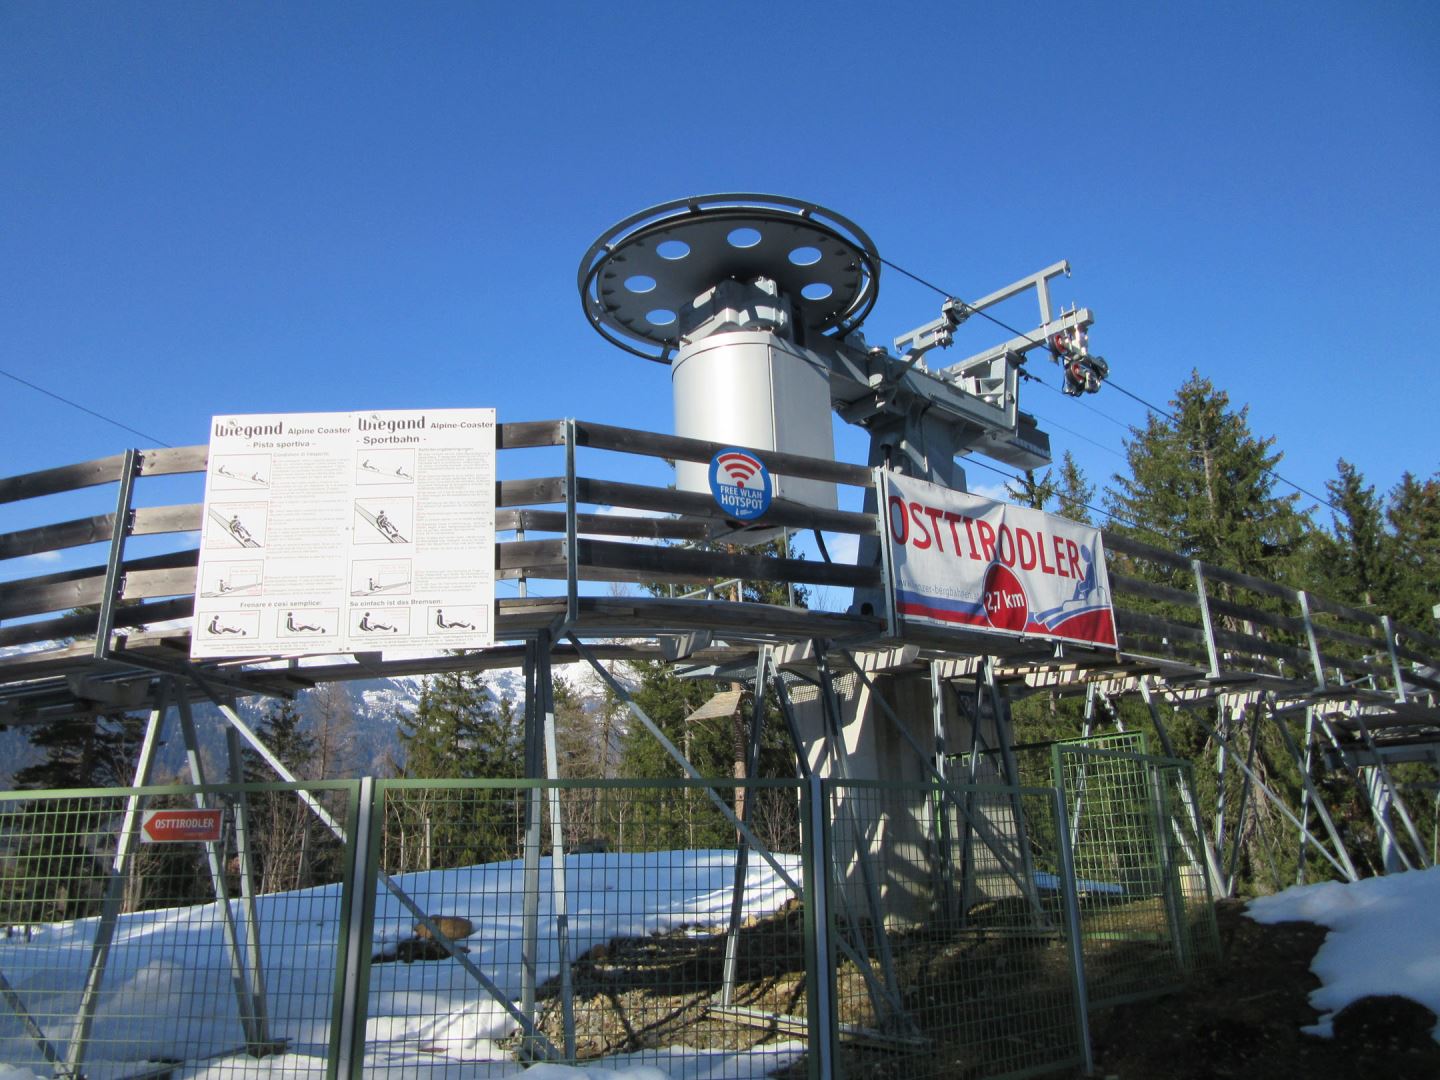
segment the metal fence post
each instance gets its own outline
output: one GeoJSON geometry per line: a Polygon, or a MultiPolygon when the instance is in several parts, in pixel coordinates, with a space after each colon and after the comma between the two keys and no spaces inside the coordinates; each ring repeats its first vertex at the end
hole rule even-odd
{"type": "Polygon", "coordinates": [[[1084,1074],[1088,1076],[1095,1071],[1089,1024],[1088,984],[1086,976],[1077,888],[1077,878],[1063,793],[1059,786],[1051,790],[1052,807],[1055,817],[1062,878],[1060,883],[1066,922],[1072,972],[1075,982],[1076,1024],[1084,1062],[1084,1074]]]}
{"type": "Polygon", "coordinates": [[[383,798],[377,803],[375,780],[364,776],[353,793],[346,871],[342,893],[342,924],[338,950],[343,958],[337,974],[338,1014],[332,1025],[333,1076],[357,1077],[362,1075],[364,1056],[371,946],[375,907],[375,884],[379,861],[377,817],[383,815],[383,798]]]}
{"type": "Polygon", "coordinates": [[[808,841],[804,846],[805,856],[803,874],[807,931],[807,991],[811,1080],[832,1080],[836,1075],[835,1060],[838,1047],[835,1011],[835,951],[832,945],[829,893],[831,882],[826,788],[819,776],[811,773],[806,783],[804,798],[807,807],[808,841]]]}

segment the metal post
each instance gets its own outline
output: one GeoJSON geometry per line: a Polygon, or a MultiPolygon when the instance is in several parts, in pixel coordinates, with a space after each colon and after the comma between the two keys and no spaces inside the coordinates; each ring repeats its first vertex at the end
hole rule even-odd
{"type": "Polygon", "coordinates": [[[1210,666],[1209,678],[1218,678],[1221,672],[1219,658],[1215,641],[1214,630],[1210,611],[1202,562],[1198,559],[1192,559],[1191,564],[1196,586],[1197,601],[1201,617],[1210,666]]]}
{"type": "Polygon", "coordinates": [[[538,681],[540,691],[543,731],[551,824],[552,911],[555,920],[561,988],[562,1025],[566,1060],[573,1061],[576,1055],[576,1042],[571,971],[567,890],[567,863],[560,792],[557,782],[560,780],[551,658],[551,641],[548,634],[542,631],[537,639],[538,681]]]}
{"type": "MultiPolygon", "coordinates": [[[[266,988],[260,938],[261,928],[256,903],[253,873],[253,851],[254,839],[247,795],[242,789],[234,793],[234,814],[236,845],[239,866],[240,902],[246,929],[246,954],[248,966],[249,990],[254,1009],[257,1038],[262,1049],[272,1051],[282,1048],[284,1043],[272,1041],[269,1030],[266,988]]],[[[232,728],[226,728],[227,752],[231,784],[242,785],[244,781],[239,734],[232,728]]]]}
{"type": "MultiPolygon", "coordinates": [[[[938,900],[943,910],[954,914],[957,901],[954,884],[954,854],[950,826],[950,814],[942,798],[930,803],[935,820],[935,834],[939,850],[936,862],[938,871],[938,900]]],[[[932,731],[934,742],[933,764],[936,772],[943,778],[947,778],[945,705],[945,685],[940,676],[938,662],[932,660],[929,667],[932,731]]]]}
{"type": "Polygon", "coordinates": [[[345,845],[350,855],[347,879],[349,901],[344,920],[346,933],[339,946],[343,951],[346,978],[343,985],[333,1041],[338,1050],[335,1073],[338,1077],[362,1076],[368,1001],[366,995],[375,904],[374,872],[378,870],[379,847],[372,848],[372,837],[378,834],[376,817],[383,814],[383,801],[377,800],[375,781],[372,777],[361,777],[355,798],[356,802],[352,816],[356,822],[353,843],[345,845]]]}
{"type": "Polygon", "coordinates": [[[1396,635],[1391,618],[1387,615],[1381,615],[1380,619],[1382,631],[1384,635],[1394,681],[1395,693],[1395,699],[1398,704],[1406,704],[1407,698],[1400,662],[1396,648],[1396,635]]]}
{"type": "Polygon", "coordinates": [[[1297,595],[1307,639],[1307,643],[1315,680],[1315,689],[1322,692],[1326,686],[1323,661],[1318,642],[1307,592],[1299,589],[1297,595]]]}
{"type": "MultiPolygon", "coordinates": [[[[745,889],[748,870],[748,850],[742,834],[738,836],[730,915],[722,973],[721,1004],[727,1007],[733,1004],[734,989],[737,976],[739,935],[743,919],[745,889]]],[[[771,651],[770,646],[764,645],[758,652],[755,672],[752,717],[746,764],[746,779],[753,778],[757,772],[766,708],[766,690],[771,651]]],[[[753,799],[759,792],[752,787],[744,799],[741,820],[748,824],[753,810],[753,799]]]]}
{"type": "MultiPolygon", "coordinates": [[[[523,859],[523,882],[520,1009],[534,1023],[537,985],[540,872],[539,866],[542,823],[541,792],[538,787],[525,788],[523,859]]],[[[525,646],[525,681],[526,691],[524,757],[524,775],[527,780],[537,780],[543,769],[542,691],[540,687],[540,645],[538,639],[529,639],[525,646]]],[[[522,1048],[522,1059],[529,1057],[529,1047],[522,1048]]]]}
{"type": "MultiPolygon", "coordinates": [[[[95,1013],[122,904],[125,881],[139,832],[141,817],[147,798],[136,790],[128,798],[106,887],[84,986],[66,1051],[65,1066],[73,1077],[81,1077],[95,1013]]],[[[170,699],[175,689],[169,679],[159,684],[155,706],[151,713],[143,740],[132,789],[140,789],[148,785],[162,737],[170,699]]]]}
{"type": "Polygon", "coordinates": [[[807,956],[807,984],[809,1002],[810,1040],[818,1068],[811,1073],[820,1080],[830,1080],[835,1076],[834,1057],[838,1045],[834,997],[836,965],[835,950],[832,943],[829,897],[832,880],[830,873],[831,859],[827,833],[828,821],[825,787],[819,776],[811,773],[807,781],[808,829],[805,906],[812,933],[806,935],[808,949],[813,948],[813,956],[807,956]]]}
{"type": "MultiPolygon", "coordinates": [[[[1205,867],[1212,894],[1218,896],[1223,894],[1223,874],[1216,851],[1203,827],[1203,820],[1197,793],[1188,775],[1182,772],[1184,801],[1190,823],[1201,845],[1205,861],[1205,867]]],[[[1173,759],[1178,757],[1173,741],[1161,717],[1158,705],[1154,698],[1149,678],[1140,680],[1140,693],[1148,709],[1165,755],[1173,759]]]]}
{"type": "Polygon", "coordinates": [[[1078,898],[1077,876],[1071,839],[1067,825],[1064,802],[1061,790],[1057,788],[1050,793],[1056,824],[1062,878],[1061,886],[1072,972],[1075,978],[1077,1028],[1084,1059],[1084,1075],[1089,1076],[1094,1073],[1093,1051],[1089,1025],[1088,982],[1086,974],[1078,898]]]}
{"type": "Polygon", "coordinates": [[[785,682],[783,672],[776,668],[772,677],[772,683],[796,756],[796,765],[799,778],[808,780],[813,774],[803,743],[785,682]]]}
{"type": "MultiPolygon", "coordinates": [[[[1301,771],[1302,779],[1308,781],[1311,775],[1313,744],[1313,706],[1306,706],[1303,761],[1297,759],[1297,765],[1301,771]]],[[[1305,884],[1306,866],[1307,829],[1299,831],[1296,885],[1305,884]]],[[[1308,823],[1308,808],[1310,796],[1310,785],[1307,783],[1302,794],[1300,813],[1301,820],[1308,823]]],[[[1287,746],[1291,748],[1292,757],[1296,756],[1297,747],[1293,746],[1293,739],[1287,739],[1287,746]]],[[[1284,731],[1285,727],[1284,717],[1274,716],[1284,731]]]]}
{"type": "MultiPolygon", "coordinates": [[[[224,858],[221,843],[205,842],[204,847],[229,961],[232,985],[236,996],[240,1019],[248,1052],[262,1047],[267,1040],[263,1036],[255,1001],[250,994],[250,979],[239,940],[224,874],[224,858]]],[[[177,705],[192,783],[201,788],[206,784],[194,723],[188,700],[182,691],[178,696],[177,705]]],[[[194,794],[196,808],[210,809],[211,797],[203,790],[194,794]]]]}
{"type": "Polygon", "coordinates": [[[126,540],[130,534],[134,482],[138,469],[140,458],[137,451],[132,448],[125,451],[120,471],[118,492],[99,614],[93,655],[102,661],[110,658],[110,638],[114,616],[123,586],[123,568],[126,540]]]}
{"type": "Polygon", "coordinates": [[[884,607],[885,635],[892,638],[899,636],[898,614],[896,610],[892,543],[888,521],[889,509],[888,490],[888,470],[882,467],[874,467],[872,471],[872,483],[876,490],[878,509],[877,521],[881,569],[881,591],[884,607]]]}
{"type": "Polygon", "coordinates": [[[1257,737],[1258,713],[1253,707],[1248,710],[1242,705],[1240,711],[1240,727],[1244,729],[1247,710],[1249,715],[1249,743],[1244,770],[1246,781],[1242,786],[1227,874],[1227,896],[1233,895],[1244,833],[1245,821],[1251,794],[1254,761],[1257,751],[1257,737]]]}
{"type": "Polygon", "coordinates": [[[1219,866],[1220,880],[1216,890],[1217,897],[1228,898],[1231,894],[1230,887],[1231,883],[1224,873],[1225,834],[1227,797],[1225,768],[1228,749],[1226,738],[1220,732],[1229,733],[1231,716],[1223,698],[1217,703],[1216,760],[1216,775],[1217,791],[1214,824],[1212,831],[1219,866]]]}
{"type": "Polygon", "coordinates": [[[1150,788],[1150,799],[1154,823],[1156,856],[1161,885],[1160,891],[1175,948],[1177,963],[1182,972],[1189,972],[1195,966],[1187,937],[1178,873],[1170,843],[1169,797],[1162,779],[1160,767],[1152,761],[1142,760],[1139,765],[1150,788]]]}
{"type": "Polygon", "coordinates": [[[566,468],[565,491],[566,539],[566,612],[563,626],[555,631],[554,637],[559,638],[577,623],[579,617],[578,604],[578,550],[576,452],[577,433],[575,420],[567,418],[565,422],[565,456],[566,468]]]}

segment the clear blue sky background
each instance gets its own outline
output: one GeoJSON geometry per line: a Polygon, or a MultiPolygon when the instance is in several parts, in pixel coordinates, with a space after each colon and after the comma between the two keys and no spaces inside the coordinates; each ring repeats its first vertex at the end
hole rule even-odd
{"type": "MultiPolygon", "coordinates": [[[[1440,7],[1432,3],[960,4],[46,4],[11,1],[0,7],[0,367],[175,445],[204,442],[212,413],[495,405],[503,421],[573,416],[668,432],[671,422],[668,372],[607,346],[582,318],[574,272],[589,243],[615,221],[654,203],[707,191],[771,191],[818,202],[858,221],[888,259],[964,297],[982,294],[1064,257],[1075,269],[1056,296],[1095,309],[1092,343],[1127,390],[1162,404],[1195,367],[1248,407],[1255,431],[1276,436],[1285,475],[1318,492],[1343,454],[1384,490],[1405,471],[1435,472],[1440,309],[1431,279],[1440,241],[1440,7]]],[[[0,377],[0,475],[76,461],[152,444],[0,377]]],[[[1102,484],[1120,464],[1121,437],[1145,409],[1111,389],[1081,404],[1033,386],[1023,402],[1102,484]]],[[[940,297],[887,271],[866,334],[878,343],[935,316],[940,297]]],[[[997,340],[999,332],[974,319],[953,359],[997,340]]],[[[998,312],[1028,329],[1035,321],[1028,305],[998,312]]],[[[1057,388],[1059,370],[1039,359],[1033,368],[1057,388]]]]}

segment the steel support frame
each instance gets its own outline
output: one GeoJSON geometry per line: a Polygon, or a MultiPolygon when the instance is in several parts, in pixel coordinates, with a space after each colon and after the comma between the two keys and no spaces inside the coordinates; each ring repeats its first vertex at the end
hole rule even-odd
{"type": "MultiPolygon", "coordinates": [[[[722,972],[721,1005],[732,1006],[738,970],[739,935],[742,926],[749,852],[742,832],[737,834],[737,847],[731,905],[722,972]]],[[[746,779],[754,778],[758,771],[767,700],[767,689],[772,653],[770,645],[763,645],[758,652],[753,683],[752,717],[746,759],[746,779]]],[[[744,800],[740,817],[748,826],[753,809],[753,788],[744,800]]]]}
{"type": "MultiPolygon", "coordinates": [[[[982,825],[982,816],[973,812],[973,804],[967,808],[966,801],[941,774],[937,772],[925,751],[914,739],[892,707],[878,692],[873,681],[850,652],[842,650],[842,654],[861,680],[869,689],[871,698],[879,707],[878,712],[886,718],[917,755],[944,797],[948,798],[961,814],[964,825],[974,831],[992,852],[1002,869],[1012,880],[1031,904],[1034,913],[1041,919],[1045,917],[1034,886],[1033,873],[1026,873],[1029,862],[1028,851],[1022,851],[1021,866],[1017,868],[1002,854],[1003,846],[988,825],[982,825]]],[[[1023,828],[1018,835],[1023,844],[1023,828]]]]}
{"type": "MultiPolygon", "coordinates": [[[[845,814],[854,849],[854,857],[860,874],[868,920],[879,956],[882,982],[877,983],[866,957],[866,984],[878,1017],[887,1017],[897,1023],[909,1021],[900,995],[876,873],[871,861],[869,840],[848,805],[853,793],[846,789],[844,799],[836,808],[836,815],[845,814]]],[[[826,658],[826,643],[817,640],[813,644],[816,660],[826,744],[834,778],[846,786],[851,779],[848,753],[844,739],[844,720],[832,673],[826,658]]],[[[864,957],[866,953],[864,939],[858,934],[853,946],[857,955],[864,957]]],[[[836,899],[848,908],[848,899],[844,888],[837,888],[836,899]]],[[[848,924],[859,929],[862,921],[849,912],[848,924]]],[[[830,868],[828,864],[820,868],[830,884],[840,884],[829,877],[830,868]]],[[[877,692],[871,685],[872,697],[877,692]]]]}
{"type": "MultiPolygon", "coordinates": [[[[136,791],[128,797],[105,891],[82,994],[68,1040],[64,1063],[55,1062],[57,1076],[82,1077],[95,1014],[123,899],[123,889],[139,834],[142,813],[147,799],[138,791],[149,784],[168,712],[172,686],[166,681],[161,683],[144,735],[132,787],[136,791]]],[[[54,1060],[43,1042],[38,1044],[47,1059],[54,1060]]]]}
{"type": "MultiPolygon", "coordinates": [[[[370,844],[375,878],[428,933],[433,941],[444,949],[516,1023],[523,1035],[546,1060],[559,1060],[561,1053],[517,1006],[509,994],[502,990],[432,919],[389,874],[379,867],[379,846],[370,844]]],[[[191,676],[230,723],[284,782],[301,783],[238,714],[231,703],[222,698],[197,675],[191,676]]],[[[349,1013],[340,1019],[363,1045],[348,1048],[347,1058],[362,1061],[366,1003],[362,997],[354,997],[345,1006],[349,1013]]],[[[302,789],[296,792],[310,810],[339,841],[348,843],[345,829],[309,792],[302,789]]],[[[363,919],[350,930],[361,943],[359,962],[367,967],[373,920],[363,919]]],[[[362,812],[372,808],[368,829],[377,836],[382,829],[379,802],[373,807],[362,807],[361,828],[366,828],[362,812]]]]}
{"type": "MultiPolygon", "coordinates": [[[[1352,705],[1352,716],[1363,739],[1375,762],[1374,768],[1379,778],[1381,786],[1388,796],[1391,804],[1400,817],[1407,834],[1413,844],[1420,867],[1425,867],[1424,846],[1405,802],[1382,756],[1379,752],[1369,727],[1365,722],[1361,706],[1352,705]]],[[[1397,852],[1408,869],[1416,869],[1416,864],[1411,861],[1401,845],[1396,844],[1397,852]]],[[[1378,810],[1378,799],[1372,802],[1372,809],[1378,810]]]]}
{"type": "MultiPolygon", "coordinates": [[[[551,904],[556,927],[561,988],[562,1022],[565,1060],[573,1062],[576,1053],[572,978],[570,956],[565,843],[559,790],[555,783],[559,780],[551,658],[553,640],[545,630],[526,642],[525,669],[525,778],[551,781],[543,788],[537,785],[526,790],[524,842],[524,892],[522,918],[521,1010],[534,1025],[538,976],[538,944],[543,804],[548,799],[551,818],[551,904]]],[[[527,1041],[522,1048],[522,1057],[531,1058],[536,1050],[527,1041]]]]}
{"type": "MultiPolygon", "coordinates": [[[[1271,802],[1297,828],[1309,831],[1307,826],[1289,807],[1282,798],[1256,777],[1251,769],[1238,760],[1238,754],[1217,727],[1206,720],[1199,708],[1188,702],[1172,702],[1180,707],[1186,708],[1212,737],[1221,751],[1229,751],[1231,756],[1235,756],[1248,782],[1254,784],[1257,791],[1271,802]]],[[[1347,875],[1345,866],[1310,832],[1310,841],[1343,878],[1347,875]]],[[[1217,894],[1223,896],[1230,896],[1229,891],[1217,894]]]]}
{"type": "MultiPolygon", "coordinates": [[[[220,842],[206,842],[204,846],[206,861],[221,918],[221,927],[230,963],[232,985],[236,998],[247,1050],[255,1056],[263,1056],[271,1046],[263,1002],[255,1000],[251,989],[257,985],[263,987],[263,980],[251,975],[242,949],[225,879],[225,859],[220,842]]],[[[205,787],[206,782],[193,716],[187,696],[183,693],[176,696],[190,777],[195,785],[205,787]]],[[[194,799],[197,809],[211,809],[211,797],[204,792],[196,792],[194,799]]],[[[258,941],[259,924],[246,924],[247,937],[258,941]]],[[[247,914],[254,915],[253,904],[247,914]]]]}
{"type": "Polygon", "coordinates": [[[1276,711],[1272,697],[1267,696],[1265,708],[1278,730],[1299,772],[1303,787],[1299,818],[1307,825],[1299,831],[1298,883],[1303,883],[1306,848],[1312,837],[1308,827],[1308,807],[1312,803],[1343,867],[1344,877],[1351,882],[1359,881],[1359,875],[1320,792],[1316,787],[1311,775],[1314,714],[1313,707],[1306,708],[1305,745],[1303,756],[1287,725],[1285,717],[1276,711]]]}

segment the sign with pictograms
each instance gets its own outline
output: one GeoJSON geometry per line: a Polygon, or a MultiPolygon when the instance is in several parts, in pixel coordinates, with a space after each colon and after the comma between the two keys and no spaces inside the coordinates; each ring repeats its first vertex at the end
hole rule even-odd
{"type": "Polygon", "coordinates": [[[1040,511],[1015,506],[897,474],[886,473],[881,526],[891,558],[894,609],[898,619],[941,627],[1062,640],[1113,648],[1117,641],[1100,530],[1040,511]]]}
{"type": "Polygon", "coordinates": [[[215,416],[211,426],[190,656],[206,658],[482,648],[494,642],[496,410],[484,408],[215,416]]]}
{"type": "Polygon", "coordinates": [[[157,843],[215,842],[221,840],[222,824],[222,809],[170,809],[148,810],[144,812],[142,822],[142,843],[157,843]]]}

